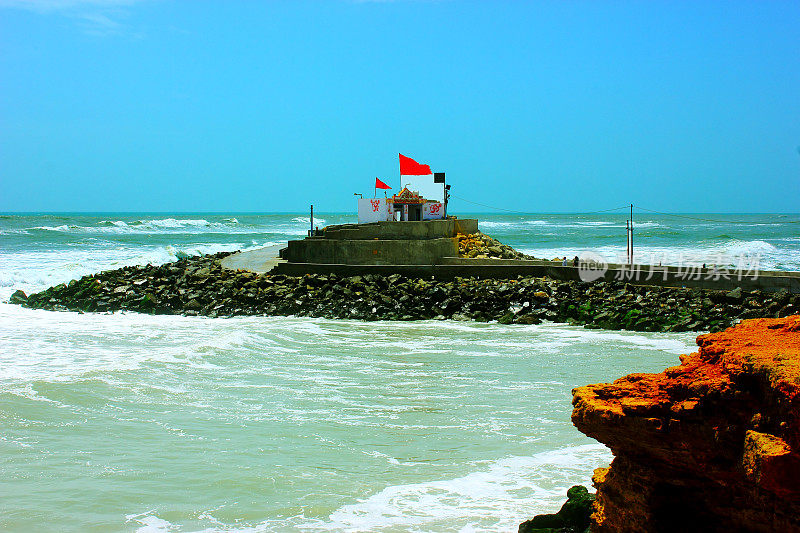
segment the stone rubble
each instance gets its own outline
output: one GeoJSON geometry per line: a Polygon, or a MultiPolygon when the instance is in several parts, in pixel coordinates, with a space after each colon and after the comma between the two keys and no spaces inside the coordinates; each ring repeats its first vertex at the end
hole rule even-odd
{"type": "Polygon", "coordinates": [[[459,256],[466,258],[489,259],[515,259],[532,260],[536,258],[522,253],[507,245],[503,244],[500,241],[479,232],[474,234],[457,234],[459,256]]]}

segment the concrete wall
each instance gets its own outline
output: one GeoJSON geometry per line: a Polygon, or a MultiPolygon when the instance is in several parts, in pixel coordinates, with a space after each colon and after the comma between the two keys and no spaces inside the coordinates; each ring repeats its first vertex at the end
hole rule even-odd
{"type": "Polygon", "coordinates": [[[383,239],[341,240],[322,238],[311,238],[299,241],[289,241],[287,248],[282,257],[292,263],[380,265],[435,264],[443,257],[456,255],[458,251],[456,238],[443,238],[412,240],[387,240],[383,239]]]}
{"type": "Polygon", "coordinates": [[[393,207],[386,198],[360,198],[358,201],[358,219],[359,223],[372,223],[380,221],[387,221],[394,220],[393,207]]]}
{"type": "Polygon", "coordinates": [[[356,224],[334,225],[324,228],[322,237],[326,239],[349,240],[375,239],[390,240],[399,239],[403,240],[420,239],[431,239],[449,237],[455,237],[457,233],[470,234],[478,231],[478,219],[445,219],[443,220],[409,221],[399,222],[378,222],[366,224],[356,224]]]}
{"type": "Polygon", "coordinates": [[[444,204],[440,202],[428,202],[423,205],[423,211],[422,216],[423,220],[434,220],[443,219],[444,213],[444,204]]]}

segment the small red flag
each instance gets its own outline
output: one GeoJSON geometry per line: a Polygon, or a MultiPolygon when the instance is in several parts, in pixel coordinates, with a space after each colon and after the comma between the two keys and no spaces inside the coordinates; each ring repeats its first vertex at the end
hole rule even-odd
{"type": "Polygon", "coordinates": [[[400,171],[400,175],[428,175],[432,174],[431,170],[429,165],[419,164],[414,160],[399,153],[400,171]]]}
{"type": "Polygon", "coordinates": [[[386,184],[376,177],[375,188],[386,189],[392,189],[392,187],[386,184]]]}

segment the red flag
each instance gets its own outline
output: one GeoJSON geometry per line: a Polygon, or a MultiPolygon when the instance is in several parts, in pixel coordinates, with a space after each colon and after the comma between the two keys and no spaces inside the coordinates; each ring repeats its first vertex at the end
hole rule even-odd
{"type": "Polygon", "coordinates": [[[412,159],[401,154],[399,154],[400,170],[400,175],[428,175],[432,174],[431,170],[429,165],[420,164],[412,159]]]}
{"type": "Polygon", "coordinates": [[[392,189],[392,187],[387,185],[376,177],[375,188],[386,189],[392,189]]]}

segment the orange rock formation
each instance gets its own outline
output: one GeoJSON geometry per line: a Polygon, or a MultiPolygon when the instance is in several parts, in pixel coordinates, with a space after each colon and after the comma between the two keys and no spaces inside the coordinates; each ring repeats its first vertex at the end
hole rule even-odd
{"type": "Polygon", "coordinates": [[[681,364],[658,374],[630,374],[610,384],[588,385],[574,390],[572,421],[579,430],[609,446],[615,457],[609,469],[596,469],[593,480],[598,490],[591,530],[595,533],[612,532],[709,531],[800,532],[800,315],[785,318],[748,320],[723,332],[698,336],[699,351],[681,358],[681,364]]]}

